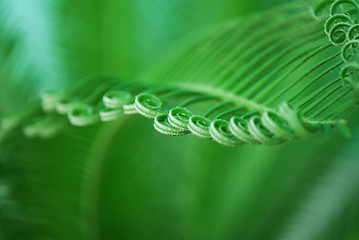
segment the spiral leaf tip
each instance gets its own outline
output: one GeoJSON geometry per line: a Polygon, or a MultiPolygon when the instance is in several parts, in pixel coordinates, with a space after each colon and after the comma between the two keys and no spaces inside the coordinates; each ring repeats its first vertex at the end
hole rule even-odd
{"type": "Polygon", "coordinates": [[[174,108],[169,111],[169,115],[168,120],[171,125],[177,128],[184,130],[188,130],[188,125],[190,117],[193,116],[193,113],[187,109],[185,108],[177,107],[175,108],[174,108]]]}
{"type": "Polygon", "coordinates": [[[103,97],[103,101],[105,106],[109,108],[118,108],[131,103],[132,101],[132,97],[130,93],[129,92],[121,91],[109,91],[111,92],[107,92],[103,97]]]}
{"type": "Polygon", "coordinates": [[[344,62],[341,73],[341,78],[344,83],[352,86],[355,94],[355,104],[359,104],[359,79],[358,75],[359,51],[359,5],[353,0],[323,0],[315,5],[313,12],[319,12],[328,11],[327,19],[324,25],[324,30],[332,44],[335,45],[342,46],[341,55],[344,62]]]}
{"type": "Polygon", "coordinates": [[[205,117],[197,115],[195,115],[189,118],[188,128],[193,134],[202,138],[211,138],[211,135],[209,131],[209,128],[211,124],[211,120],[205,117]]]}
{"type": "Polygon", "coordinates": [[[62,100],[58,103],[56,105],[56,109],[59,114],[63,114],[64,115],[66,114],[74,108],[81,106],[82,103],[81,103],[80,99],[75,98],[71,99],[62,100]]]}
{"type": "Polygon", "coordinates": [[[162,104],[161,100],[159,98],[152,94],[146,93],[142,93],[137,96],[135,102],[135,107],[138,112],[142,115],[148,118],[154,118],[158,115],[163,114],[163,113],[159,111],[160,108],[162,104]]]}
{"type": "Polygon", "coordinates": [[[168,118],[168,114],[161,114],[157,116],[156,117],[154,121],[154,128],[161,133],[168,135],[176,136],[188,134],[189,132],[188,130],[184,130],[179,128],[174,127],[169,123],[168,118]]]}
{"type": "Polygon", "coordinates": [[[209,129],[210,134],[214,140],[226,146],[234,147],[239,146],[243,144],[243,142],[241,141],[232,134],[229,128],[229,122],[221,119],[219,119],[212,122],[209,129]]]}
{"type": "Polygon", "coordinates": [[[99,119],[100,118],[99,116],[94,110],[91,106],[83,105],[82,106],[76,107],[70,110],[68,114],[68,117],[71,123],[76,126],[87,126],[96,123],[99,119]]]}

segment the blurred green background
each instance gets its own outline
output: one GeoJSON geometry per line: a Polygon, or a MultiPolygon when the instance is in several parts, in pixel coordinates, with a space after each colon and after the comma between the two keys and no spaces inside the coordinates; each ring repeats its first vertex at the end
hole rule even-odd
{"type": "MultiPolygon", "coordinates": [[[[119,121],[82,128],[69,127],[52,140],[28,139],[19,131],[15,131],[0,147],[0,239],[117,239],[142,240],[149,239],[230,240],[234,239],[263,240],[316,240],[359,239],[359,114],[354,112],[349,124],[353,132],[353,139],[347,140],[336,134],[321,142],[296,142],[277,147],[269,146],[245,146],[237,148],[228,148],[211,141],[199,139],[193,136],[169,137],[155,131],[150,121],[137,116],[126,117],[119,121]]],[[[66,89],[81,78],[93,73],[99,73],[129,80],[141,80],[160,57],[189,35],[218,25],[227,20],[252,14],[293,1],[267,0],[82,0],[75,1],[63,0],[52,1],[37,0],[0,0],[0,114],[3,115],[36,99],[47,90],[66,89]]]]}

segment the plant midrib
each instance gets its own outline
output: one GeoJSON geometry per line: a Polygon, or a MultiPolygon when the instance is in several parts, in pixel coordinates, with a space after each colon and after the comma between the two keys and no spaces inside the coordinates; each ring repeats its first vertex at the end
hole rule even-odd
{"type": "MultiPolygon", "coordinates": [[[[223,90],[219,88],[215,88],[210,86],[201,84],[181,83],[177,83],[176,86],[183,89],[200,93],[217,97],[225,101],[231,101],[238,105],[241,105],[249,109],[257,110],[262,113],[266,111],[271,111],[281,115],[278,110],[248,99],[236,94],[223,90]]],[[[347,124],[347,119],[331,120],[320,120],[305,118],[304,116],[303,120],[305,123],[312,124],[347,124]]]]}

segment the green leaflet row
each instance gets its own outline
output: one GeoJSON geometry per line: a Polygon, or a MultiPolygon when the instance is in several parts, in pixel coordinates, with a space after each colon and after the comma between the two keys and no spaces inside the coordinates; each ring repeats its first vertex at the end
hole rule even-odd
{"type": "Polygon", "coordinates": [[[199,137],[212,139],[226,146],[238,146],[244,144],[262,144],[275,145],[294,140],[320,138],[327,136],[333,124],[323,123],[311,123],[303,118],[302,114],[285,102],[277,109],[268,109],[262,106],[241,102],[234,98],[217,95],[213,93],[196,91],[171,85],[156,85],[143,83],[123,82],[110,78],[90,77],[82,81],[74,88],[68,91],[43,94],[40,109],[40,102],[34,105],[7,117],[2,120],[1,127],[3,135],[18,127],[22,127],[24,134],[29,137],[41,137],[46,138],[57,134],[65,126],[67,121],[76,126],[87,126],[102,121],[114,121],[126,115],[137,114],[153,120],[154,128],[161,133],[175,136],[189,134],[193,134],[199,137]]]}
{"type": "Polygon", "coordinates": [[[354,0],[343,0],[331,1],[325,0],[327,1],[320,1],[313,9],[314,15],[319,18],[327,18],[324,27],[325,32],[328,36],[330,41],[333,45],[342,46],[341,55],[344,62],[341,71],[341,78],[344,84],[350,84],[354,90],[357,102],[359,100],[358,96],[359,90],[359,21],[359,6],[354,0]]]}
{"type": "MultiPolygon", "coordinates": [[[[349,84],[341,78],[342,68],[345,63],[342,56],[342,47],[332,43],[324,30],[326,17],[315,17],[313,7],[306,1],[300,1],[270,11],[228,22],[204,34],[193,35],[177,46],[151,69],[152,70],[142,78],[149,82],[172,83],[187,85],[191,88],[198,85],[197,89],[208,87],[221,90],[227,94],[232,94],[241,98],[267,107],[271,109],[278,109],[283,102],[287,102],[303,113],[304,117],[317,122],[344,122],[355,103],[354,84],[349,84]]],[[[329,10],[331,2],[329,6],[325,5],[325,9],[329,10]]]]}

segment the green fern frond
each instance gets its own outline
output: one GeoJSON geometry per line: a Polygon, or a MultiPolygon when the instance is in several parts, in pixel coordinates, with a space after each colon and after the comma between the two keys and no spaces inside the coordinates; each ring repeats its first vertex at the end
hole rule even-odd
{"type": "MultiPolygon", "coordinates": [[[[144,83],[122,82],[112,79],[90,77],[68,92],[45,94],[42,99],[42,107],[45,112],[56,112],[61,115],[67,114],[71,124],[78,126],[85,126],[101,121],[115,120],[123,115],[137,113],[154,120],[154,128],[162,133],[170,135],[182,135],[192,133],[200,137],[211,138],[225,146],[238,146],[246,143],[274,145],[303,138],[313,139],[327,136],[330,128],[345,124],[346,118],[357,102],[355,97],[358,93],[356,58],[356,22],[359,21],[355,14],[359,11],[358,5],[353,1],[335,1],[328,10],[329,20],[315,15],[318,10],[310,8],[307,1],[303,1],[265,13],[260,16],[230,22],[203,36],[195,36],[188,40],[161,64],[147,75],[148,82],[160,83],[144,83]],[[162,80],[173,84],[161,84],[162,80]],[[323,30],[324,24],[327,34],[323,30]]],[[[62,117],[51,114],[24,126],[25,134],[29,136],[54,135],[64,121],[62,117]]],[[[20,121],[23,115],[19,113],[18,117],[5,118],[2,123],[2,131],[12,130],[8,125],[18,125],[10,121],[20,121]]]]}

